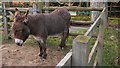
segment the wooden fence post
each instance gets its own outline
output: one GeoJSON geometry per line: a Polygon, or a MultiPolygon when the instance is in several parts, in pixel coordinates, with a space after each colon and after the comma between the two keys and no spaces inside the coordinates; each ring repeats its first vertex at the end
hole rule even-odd
{"type": "Polygon", "coordinates": [[[1,44],[0,49],[0,68],[2,67],[2,45],[0,41],[0,46],[1,44]]]}
{"type": "Polygon", "coordinates": [[[2,3],[3,11],[3,16],[4,22],[3,20],[4,24],[4,31],[5,39],[8,39],[8,33],[7,22],[6,13],[5,6],[5,2],[2,3]]]}
{"type": "MultiPolygon", "coordinates": [[[[91,7],[94,8],[98,8],[102,7],[102,8],[106,7],[105,14],[106,12],[105,17],[106,20],[105,27],[109,26],[108,25],[108,6],[107,8],[108,4],[108,1],[106,0],[90,0],[91,3],[90,4],[91,7]]],[[[91,20],[94,21],[96,20],[100,13],[99,11],[92,11],[91,14],[92,12],[91,16],[91,20]]]]}
{"type": "MultiPolygon", "coordinates": [[[[37,9],[37,7],[36,2],[33,2],[33,9],[37,9]]],[[[33,12],[33,14],[36,14],[38,12],[33,12]]]]}
{"type": "Polygon", "coordinates": [[[98,49],[97,47],[98,51],[97,54],[98,66],[101,66],[102,64],[102,57],[103,45],[104,42],[103,41],[104,32],[105,26],[105,21],[106,23],[105,19],[105,15],[104,17],[105,13],[104,11],[101,16],[101,22],[99,28],[98,41],[99,39],[98,49]]]}
{"type": "MultiPolygon", "coordinates": [[[[101,13],[98,11],[91,11],[91,21],[95,21],[99,15],[101,13]]],[[[99,0],[95,1],[97,0],[90,0],[90,7],[94,8],[98,8],[99,6],[99,0]],[[98,1],[98,2],[97,3],[97,1],[98,1]]]]}
{"type": "MultiPolygon", "coordinates": [[[[49,7],[49,0],[45,0],[45,7],[49,7]]],[[[49,13],[49,10],[45,10],[45,13],[49,13]]]]}
{"type": "Polygon", "coordinates": [[[72,51],[73,49],[72,60],[72,66],[88,66],[88,43],[90,39],[90,38],[91,37],[87,36],[80,35],[76,37],[73,42],[73,46],[72,51]]]}

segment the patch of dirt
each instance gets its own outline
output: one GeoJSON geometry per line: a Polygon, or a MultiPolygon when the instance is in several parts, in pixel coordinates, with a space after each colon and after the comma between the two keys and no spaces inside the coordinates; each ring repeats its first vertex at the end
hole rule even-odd
{"type": "Polygon", "coordinates": [[[63,51],[58,51],[55,49],[47,48],[47,55],[48,53],[47,59],[40,58],[38,55],[39,53],[39,47],[35,46],[35,47],[27,45],[23,45],[22,47],[20,46],[18,46],[14,44],[5,44],[7,43],[3,44],[2,51],[2,65],[7,66],[56,66],[60,60],[64,57],[64,55],[63,51]]]}

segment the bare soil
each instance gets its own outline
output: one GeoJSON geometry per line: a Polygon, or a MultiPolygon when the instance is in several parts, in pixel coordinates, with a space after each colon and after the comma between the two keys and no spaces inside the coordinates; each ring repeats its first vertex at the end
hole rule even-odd
{"type": "Polygon", "coordinates": [[[2,65],[5,66],[56,66],[64,56],[65,55],[63,51],[57,51],[55,47],[53,48],[50,47],[50,49],[48,46],[47,51],[47,55],[48,53],[47,59],[40,58],[38,55],[39,53],[39,47],[37,46],[24,45],[21,47],[22,46],[18,46],[13,43],[11,44],[12,43],[7,44],[9,43],[4,43],[2,47],[2,65]]]}

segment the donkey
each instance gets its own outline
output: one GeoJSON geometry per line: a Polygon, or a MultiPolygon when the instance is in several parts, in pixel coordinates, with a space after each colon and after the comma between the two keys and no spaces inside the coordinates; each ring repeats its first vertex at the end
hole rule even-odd
{"type": "Polygon", "coordinates": [[[57,34],[61,33],[62,34],[61,41],[60,45],[59,45],[61,49],[65,47],[66,40],[69,35],[69,28],[71,16],[67,9],[65,8],[59,8],[50,13],[41,13],[33,15],[28,14],[29,12],[29,11],[28,9],[26,13],[22,15],[18,14],[17,13],[15,17],[14,15],[14,21],[12,25],[12,31],[14,35],[15,43],[20,46],[22,46],[24,42],[25,42],[29,35],[33,35],[35,39],[38,43],[39,44],[40,52],[39,56],[45,59],[46,59],[47,55],[46,50],[46,41],[48,36],[57,34]]]}

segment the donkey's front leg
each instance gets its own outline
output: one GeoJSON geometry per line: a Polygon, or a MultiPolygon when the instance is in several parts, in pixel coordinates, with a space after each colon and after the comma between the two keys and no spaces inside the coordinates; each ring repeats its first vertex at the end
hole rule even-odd
{"type": "Polygon", "coordinates": [[[43,49],[40,43],[38,42],[40,50],[40,52],[39,56],[42,57],[43,53],[43,49]]]}
{"type": "Polygon", "coordinates": [[[46,39],[44,39],[40,37],[33,37],[38,41],[40,49],[40,53],[39,56],[45,59],[46,59],[47,55],[46,50],[46,39]]]}
{"type": "Polygon", "coordinates": [[[46,40],[43,41],[45,42],[41,42],[42,47],[43,51],[43,54],[42,56],[45,60],[47,56],[46,50],[47,48],[46,44],[46,40]]]}

